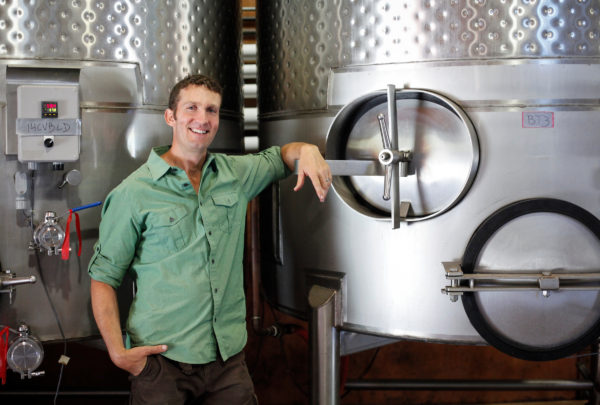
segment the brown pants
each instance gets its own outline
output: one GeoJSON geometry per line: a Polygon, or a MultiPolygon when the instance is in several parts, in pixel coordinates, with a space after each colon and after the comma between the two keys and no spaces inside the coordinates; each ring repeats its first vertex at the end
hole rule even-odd
{"type": "Polygon", "coordinates": [[[254,405],[258,404],[254,391],[253,383],[250,377],[245,361],[245,353],[241,352],[225,361],[217,360],[208,364],[196,365],[182,363],[170,360],[161,355],[155,355],[149,356],[145,367],[138,376],[130,376],[131,388],[130,405],[168,405],[201,404],[205,405],[214,404],[235,404],[254,405]]]}

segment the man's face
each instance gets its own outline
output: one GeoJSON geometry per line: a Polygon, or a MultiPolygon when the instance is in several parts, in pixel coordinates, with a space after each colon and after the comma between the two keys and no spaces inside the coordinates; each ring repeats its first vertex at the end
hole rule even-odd
{"type": "Polygon", "coordinates": [[[180,91],[178,100],[175,111],[168,109],[165,112],[165,119],[168,125],[173,128],[173,143],[172,147],[182,152],[199,152],[204,153],[212,142],[217,132],[219,125],[219,111],[221,103],[221,96],[203,86],[197,86],[193,85],[185,88],[180,91]]]}

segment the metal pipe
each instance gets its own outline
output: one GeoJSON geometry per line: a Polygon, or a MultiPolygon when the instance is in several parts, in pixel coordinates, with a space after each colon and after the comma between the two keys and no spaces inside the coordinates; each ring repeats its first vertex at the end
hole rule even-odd
{"type": "Polygon", "coordinates": [[[463,287],[459,287],[447,286],[442,292],[447,294],[450,293],[479,292],[506,292],[508,291],[513,292],[536,291],[595,291],[600,290],[600,286],[572,286],[556,288],[557,289],[547,289],[531,286],[492,286],[470,287],[465,286],[463,287]]]}
{"type": "Polygon", "coordinates": [[[260,257],[259,234],[259,223],[258,216],[259,210],[258,201],[256,198],[250,201],[248,209],[249,250],[251,272],[252,312],[252,323],[254,331],[258,333],[262,328],[260,312],[260,257]]]}
{"type": "Polygon", "coordinates": [[[252,322],[253,330],[257,335],[264,336],[278,336],[284,333],[285,326],[274,324],[267,327],[263,327],[262,318],[260,314],[260,305],[261,301],[260,294],[260,281],[261,277],[260,264],[259,215],[259,207],[258,198],[251,200],[248,206],[247,215],[248,243],[248,251],[250,259],[251,284],[252,302],[252,322]]]}
{"type": "Polygon", "coordinates": [[[310,309],[309,327],[310,335],[310,354],[311,386],[311,405],[338,405],[340,398],[340,384],[339,365],[340,361],[339,344],[339,331],[335,326],[335,304],[336,290],[313,284],[309,292],[308,298],[310,309]]]}
{"type": "Polygon", "coordinates": [[[0,288],[2,288],[19,285],[24,284],[29,284],[37,282],[35,281],[37,280],[35,276],[31,276],[27,277],[19,277],[9,278],[5,280],[0,280],[0,288]]]}
{"type": "MultiPolygon", "coordinates": [[[[58,396],[126,396],[130,395],[130,391],[60,391],[58,396]]],[[[21,396],[25,397],[32,396],[53,396],[57,393],[54,391],[0,391],[0,396],[21,396]]]]}
{"type": "Polygon", "coordinates": [[[345,389],[358,390],[589,390],[593,389],[594,385],[593,381],[565,380],[516,380],[512,381],[492,380],[483,380],[479,381],[475,380],[348,380],[345,385],[345,389]]]}
{"type": "Polygon", "coordinates": [[[537,273],[518,273],[522,270],[515,270],[510,272],[505,270],[493,270],[491,273],[488,269],[486,273],[473,273],[461,274],[460,276],[456,277],[448,275],[448,279],[452,279],[455,278],[465,280],[509,280],[528,280],[536,282],[541,278],[557,278],[563,280],[579,280],[591,282],[600,280],[600,272],[596,271],[593,273],[553,273],[549,271],[540,271],[537,273]]]}

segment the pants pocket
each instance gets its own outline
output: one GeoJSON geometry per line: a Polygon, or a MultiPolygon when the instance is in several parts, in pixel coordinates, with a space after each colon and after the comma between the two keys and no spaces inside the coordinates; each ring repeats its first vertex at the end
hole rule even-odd
{"type": "Polygon", "coordinates": [[[152,363],[156,360],[154,355],[153,355],[146,357],[146,363],[144,367],[140,373],[136,376],[135,376],[131,374],[129,376],[129,380],[132,381],[151,375],[152,371],[152,363]]]}

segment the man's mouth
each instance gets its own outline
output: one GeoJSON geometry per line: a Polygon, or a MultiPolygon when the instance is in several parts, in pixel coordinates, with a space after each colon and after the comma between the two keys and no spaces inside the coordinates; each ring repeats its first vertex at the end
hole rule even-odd
{"type": "Polygon", "coordinates": [[[208,134],[209,132],[208,130],[204,130],[198,129],[190,128],[191,131],[197,134],[208,134]]]}

